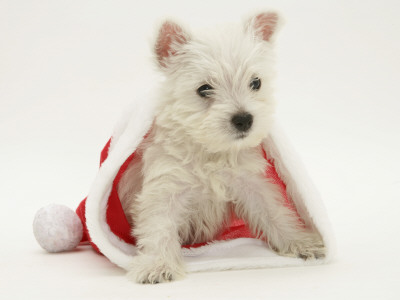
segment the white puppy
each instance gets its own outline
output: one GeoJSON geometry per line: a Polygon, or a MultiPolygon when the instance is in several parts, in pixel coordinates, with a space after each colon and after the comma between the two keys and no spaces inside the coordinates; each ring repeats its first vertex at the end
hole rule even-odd
{"type": "Polygon", "coordinates": [[[135,157],[120,182],[119,193],[125,213],[133,227],[132,234],[137,240],[138,254],[133,260],[128,276],[137,282],[148,283],[164,282],[183,277],[185,272],[180,245],[210,241],[220,232],[229,221],[232,211],[245,220],[255,235],[268,239],[269,246],[281,255],[313,259],[324,256],[324,248],[321,238],[303,227],[294,212],[283,205],[283,199],[276,186],[268,181],[264,175],[267,162],[263,157],[260,143],[268,134],[274,110],[274,103],[270,84],[273,77],[273,41],[279,22],[278,14],[271,12],[257,14],[238,26],[231,26],[193,35],[174,22],[165,21],[160,28],[154,49],[159,67],[165,73],[165,79],[160,90],[155,122],[148,136],[140,146],[135,157]]]}

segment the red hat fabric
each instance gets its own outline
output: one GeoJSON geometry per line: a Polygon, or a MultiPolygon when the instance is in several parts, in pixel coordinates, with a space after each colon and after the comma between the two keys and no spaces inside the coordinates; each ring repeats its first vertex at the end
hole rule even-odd
{"type": "MultiPolygon", "coordinates": [[[[263,150],[259,153],[270,163],[264,173],[269,180],[279,186],[285,200],[283,204],[296,211],[302,224],[312,230],[318,231],[323,238],[327,253],[324,259],[305,261],[301,259],[280,256],[267,247],[267,243],[253,236],[244,222],[234,216],[231,222],[220,235],[213,240],[203,244],[183,245],[182,250],[188,271],[196,271],[253,268],[305,265],[325,263],[332,259],[334,252],[334,241],[329,222],[325,209],[319,195],[304,169],[293,148],[278,124],[274,124],[273,128],[268,137],[261,144],[263,150]]],[[[136,148],[141,142],[150,129],[154,120],[154,105],[138,105],[132,110],[126,112],[126,116],[120,120],[113,135],[104,148],[101,154],[100,169],[87,198],[82,201],[76,211],[82,221],[84,229],[83,241],[90,241],[95,250],[103,254],[114,263],[123,268],[128,269],[132,256],[136,254],[135,239],[131,235],[131,229],[123,211],[117,191],[117,185],[127,167],[134,157],[136,148]]]]}
{"type": "MultiPolygon", "coordinates": [[[[131,234],[131,227],[126,218],[117,191],[117,186],[122,176],[135,155],[133,152],[121,167],[113,183],[112,190],[109,197],[106,218],[111,231],[122,240],[135,246],[135,239],[131,234]]],[[[221,234],[215,238],[215,240],[209,242],[230,240],[240,238],[256,238],[250,231],[244,221],[234,216],[232,217],[231,222],[221,234]]],[[[285,184],[278,175],[273,162],[267,159],[265,151],[259,155],[263,155],[268,162],[267,168],[265,171],[265,176],[273,183],[279,186],[283,197],[285,201],[284,205],[294,210],[296,210],[294,205],[287,196],[285,184]]],[[[86,198],[80,203],[76,211],[82,222],[83,226],[83,233],[82,242],[89,241],[95,250],[100,253],[100,252],[94,241],[91,240],[86,224],[85,210],[86,198]]],[[[111,142],[111,138],[102,150],[100,160],[100,166],[107,158],[111,142]]],[[[208,243],[203,243],[199,244],[182,245],[186,248],[197,248],[205,245],[208,243]]],[[[303,222],[300,217],[299,215],[299,222],[303,222]]]]}

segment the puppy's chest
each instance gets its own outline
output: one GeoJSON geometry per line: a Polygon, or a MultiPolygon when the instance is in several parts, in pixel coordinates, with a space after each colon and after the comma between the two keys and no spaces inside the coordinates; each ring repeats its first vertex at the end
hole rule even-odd
{"type": "Polygon", "coordinates": [[[194,182],[193,188],[197,190],[201,190],[201,194],[219,201],[230,201],[234,196],[232,193],[233,184],[240,178],[250,178],[259,174],[260,170],[264,169],[264,164],[263,162],[256,153],[244,153],[239,157],[230,158],[228,157],[213,159],[212,157],[207,159],[194,160],[185,166],[185,167],[192,177],[194,182]]]}

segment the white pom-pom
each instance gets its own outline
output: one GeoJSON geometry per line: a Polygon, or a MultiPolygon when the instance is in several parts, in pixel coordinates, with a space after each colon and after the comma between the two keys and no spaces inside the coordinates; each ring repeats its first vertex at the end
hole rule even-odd
{"type": "Polygon", "coordinates": [[[33,223],[33,229],[34,235],[40,246],[49,252],[58,252],[72,250],[78,245],[82,238],[83,231],[83,227],[80,219],[74,211],[68,207],[63,205],[52,204],[42,208],[36,213],[33,223]]]}

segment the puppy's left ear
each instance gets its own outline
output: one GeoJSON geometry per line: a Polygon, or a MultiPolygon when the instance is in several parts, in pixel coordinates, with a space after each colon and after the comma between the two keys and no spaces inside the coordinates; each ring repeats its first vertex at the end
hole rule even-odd
{"type": "Polygon", "coordinates": [[[256,37],[261,39],[267,42],[273,42],[275,38],[276,33],[281,26],[282,21],[280,16],[275,12],[264,12],[255,15],[248,20],[245,25],[247,30],[253,33],[256,37]]]}
{"type": "Polygon", "coordinates": [[[171,58],[178,55],[180,48],[190,40],[190,36],[181,26],[174,22],[170,20],[166,21],[160,26],[156,42],[155,41],[154,50],[156,55],[157,61],[161,69],[167,69],[169,65],[171,58]]]}

